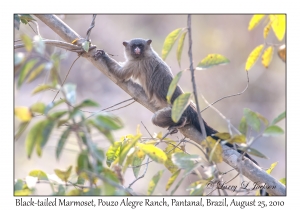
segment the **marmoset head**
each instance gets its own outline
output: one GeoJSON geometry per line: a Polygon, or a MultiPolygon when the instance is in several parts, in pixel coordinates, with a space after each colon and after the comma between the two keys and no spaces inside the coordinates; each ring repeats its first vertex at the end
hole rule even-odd
{"type": "Polygon", "coordinates": [[[124,41],[123,44],[125,47],[125,57],[126,55],[127,59],[132,60],[141,59],[146,57],[151,56],[152,50],[152,49],[150,45],[152,41],[153,40],[147,39],[149,40],[138,38],[136,38],[129,41],[124,41]]]}

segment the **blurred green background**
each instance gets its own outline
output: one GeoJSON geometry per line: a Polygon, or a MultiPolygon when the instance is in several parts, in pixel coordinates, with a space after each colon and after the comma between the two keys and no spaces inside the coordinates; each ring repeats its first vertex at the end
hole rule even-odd
{"type": "MultiPolygon", "coordinates": [[[[244,70],[247,58],[251,51],[257,46],[264,43],[263,32],[264,26],[263,22],[252,31],[248,32],[248,23],[253,15],[192,15],[192,30],[194,66],[210,53],[222,54],[231,61],[228,65],[214,67],[205,71],[199,71],[195,72],[198,93],[202,93],[210,103],[224,96],[240,92],[246,87],[247,81],[246,74],[244,70]]],[[[114,55],[114,59],[120,62],[124,61],[122,41],[134,38],[152,39],[152,46],[154,50],[161,54],[164,39],[170,32],[178,28],[187,27],[187,15],[97,15],[96,24],[90,36],[93,44],[109,53],[114,55]]],[[[261,114],[271,121],[286,109],[286,78],[285,65],[275,53],[273,59],[268,69],[263,68],[260,59],[249,72],[250,82],[248,90],[242,95],[225,99],[214,106],[237,128],[243,113],[243,108],[248,108],[261,114]]],[[[117,103],[130,98],[124,91],[112,82],[84,58],[80,58],[74,65],[66,81],[77,85],[77,103],[88,98],[96,101],[101,105],[101,109],[111,106],[117,103]]],[[[64,170],[70,165],[76,162],[78,148],[75,138],[71,136],[58,162],[55,157],[55,147],[62,131],[61,129],[55,129],[43,152],[42,157],[38,157],[35,153],[31,159],[27,159],[24,143],[26,132],[15,144],[15,178],[24,178],[31,170],[40,169],[52,175],[56,168],[64,170]]],[[[275,137],[267,137],[258,139],[252,146],[267,156],[268,160],[254,157],[261,166],[267,169],[273,162],[279,162],[272,174],[277,180],[286,176],[286,158],[285,135],[275,137]]],[[[127,107],[113,112],[122,119],[125,124],[124,128],[114,133],[115,139],[127,134],[136,132],[136,127],[142,121],[151,133],[166,132],[167,131],[151,124],[152,113],[137,102],[127,107]]],[[[46,82],[49,74],[45,71],[38,79],[31,83],[23,85],[20,89],[15,88],[15,106],[29,106],[38,101],[49,103],[53,100],[55,93],[50,91],[32,96],[31,91],[38,85],[46,82]]],[[[62,20],[84,38],[92,20],[92,14],[88,15],[58,15],[62,20]]],[[[180,69],[176,59],[176,42],[166,61],[174,73],[189,67],[187,40],[186,36],[180,69]]],[[[228,128],[227,123],[213,109],[207,109],[202,115],[206,122],[211,126],[220,131],[226,132],[228,128]]],[[[145,177],[132,186],[135,191],[146,194],[146,190],[151,178],[162,166],[152,162],[145,177]]],[[[64,78],[73,61],[77,58],[77,54],[53,47],[47,47],[47,52],[59,51],[68,56],[61,63],[60,77],[64,78]]],[[[41,36],[46,39],[63,40],[48,27],[37,19],[39,24],[41,36]]],[[[192,91],[190,72],[185,72],[179,82],[184,91],[192,91]]],[[[166,170],[155,191],[154,194],[165,194],[165,184],[171,174],[166,170]]],[[[25,33],[33,37],[34,33],[28,25],[21,24],[20,30],[15,30],[15,40],[20,39],[20,34],[25,33]]],[[[108,141],[102,136],[95,132],[92,139],[104,149],[109,147],[108,141]]],[[[191,175],[182,185],[176,194],[187,194],[185,188],[196,179],[191,175]]],[[[37,194],[51,194],[51,188],[46,184],[40,184],[37,189],[37,194]]],[[[125,175],[125,187],[134,180],[132,170],[128,169],[125,175]]],[[[266,40],[270,43],[283,43],[286,41],[278,42],[272,30],[266,40]]],[[[187,146],[188,153],[199,153],[198,149],[192,146],[187,146]]],[[[222,171],[226,171],[231,168],[224,163],[219,166],[222,171]]],[[[144,136],[149,136],[146,130],[141,125],[141,131],[144,136]]],[[[227,181],[237,173],[233,172],[226,175],[227,181]]],[[[200,108],[207,107],[200,96],[200,108]]],[[[277,124],[285,130],[285,120],[277,124]]],[[[230,184],[237,184],[241,181],[237,178],[230,184]]],[[[19,125],[19,121],[15,118],[15,126],[19,125]]],[[[183,135],[172,136],[176,140],[183,135]]],[[[14,52],[21,52],[25,49],[18,49],[14,52]]],[[[94,111],[97,109],[89,109],[86,111],[94,111]]],[[[37,116],[35,120],[41,120],[37,116]]]]}

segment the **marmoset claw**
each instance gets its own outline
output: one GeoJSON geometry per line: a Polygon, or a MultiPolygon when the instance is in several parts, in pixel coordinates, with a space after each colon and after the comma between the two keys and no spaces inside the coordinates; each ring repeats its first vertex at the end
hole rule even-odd
{"type": "Polygon", "coordinates": [[[94,57],[95,60],[97,60],[104,55],[105,55],[105,51],[103,50],[96,50],[96,51],[93,57],[94,57]]]}

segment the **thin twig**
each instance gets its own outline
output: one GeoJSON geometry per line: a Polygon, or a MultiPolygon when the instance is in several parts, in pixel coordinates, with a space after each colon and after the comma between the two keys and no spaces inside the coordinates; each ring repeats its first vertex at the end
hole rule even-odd
{"type": "Polygon", "coordinates": [[[61,85],[59,90],[57,92],[55,96],[52,101],[53,103],[55,99],[63,87],[64,84],[72,68],[75,63],[80,57],[79,55],[73,62],[67,73],[67,74],[64,79],[64,80],[61,85]]]}
{"type": "Polygon", "coordinates": [[[247,84],[245,88],[242,92],[226,96],[223,97],[210,104],[206,107],[204,109],[203,108],[201,112],[203,112],[207,109],[211,107],[213,105],[222,100],[226,98],[228,98],[240,95],[242,94],[248,89],[249,85],[249,80],[248,71],[246,71],[247,77],[247,84]]]}
{"type": "Polygon", "coordinates": [[[92,22],[88,30],[87,31],[86,40],[89,40],[91,31],[94,27],[95,25],[95,19],[97,15],[95,15],[94,13],[92,22]]]}
{"type": "Polygon", "coordinates": [[[200,108],[198,100],[197,90],[196,85],[194,73],[193,63],[192,46],[191,26],[191,15],[188,15],[187,26],[188,24],[187,31],[188,29],[189,44],[189,48],[188,53],[190,61],[190,66],[191,76],[193,88],[193,92],[195,100],[197,110],[198,114],[198,119],[199,121],[202,134],[204,137],[205,139],[207,136],[203,120],[201,116],[200,108]]]}
{"type": "MultiPolygon", "coordinates": [[[[94,113],[86,118],[87,119],[101,112],[116,106],[131,100],[134,100],[134,98],[129,98],[131,99],[128,99],[118,103],[106,108],[99,111],[94,112],[94,113]]],[[[132,104],[133,102],[129,104],[122,107],[119,108],[123,108],[132,104]]],[[[110,110],[113,111],[115,110],[110,110]]]]}
{"type": "Polygon", "coordinates": [[[117,188],[118,189],[122,190],[130,194],[131,195],[138,195],[130,189],[125,187],[124,186],[119,184],[120,183],[115,182],[110,179],[109,179],[104,176],[100,174],[98,174],[85,170],[85,172],[93,176],[96,176],[97,177],[103,181],[117,188]]]}

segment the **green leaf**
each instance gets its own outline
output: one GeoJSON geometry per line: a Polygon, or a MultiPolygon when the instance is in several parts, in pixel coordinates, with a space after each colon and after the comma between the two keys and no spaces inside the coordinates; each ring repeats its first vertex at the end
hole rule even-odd
{"type": "Polygon", "coordinates": [[[33,177],[37,177],[39,181],[40,180],[48,180],[48,176],[47,175],[44,171],[40,170],[35,170],[31,171],[28,175],[33,177]]]}
{"type": "Polygon", "coordinates": [[[27,52],[31,52],[31,51],[33,47],[32,41],[30,37],[28,35],[24,34],[23,33],[20,37],[24,45],[27,52]]]}
{"type": "Polygon", "coordinates": [[[34,104],[30,107],[30,110],[33,112],[35,112],[43,114],[45,110],[45,106],[46,107],[44,103],[40,102],[38,102],[34,104]]]}
{"type": "Polygon", "coordinates": [[[48,114],[48,117],[52,120],[57,120],[67,113],[69,111],[56,111],[58,112],[54,112],[50,114],[48,114]]]}
{"type": "Polygon", "coordinates": [[[246,136],[247,132],[247,127],[248,129],[247,124],[246,118],[247,117],[243,116],[239,125],[239,130],[242,134],[246,136]]]}
{"type": "Polygon", "coordinates": [[[110,130],[101,126],[96,119],[90,119],[92,120],[88,120],[87,123],[88,124],[92,125],[94,127],[106,137],[110,142],[111,143],[113,144],[114,142],[114,138],[110,130]]]}
{"type": "Polygon", "coordinates": [[[274,119],[272,123],[273,125],[277,123],[286,117],[286,111],[284,111],[284,112],[279,115],[279,116],[274,119]]]}
{"type": "Polygon", "coordinates": [[[40,92],[43,91],[51,89],[56,89],[54,86],[46,84],[42,84],[44,85],[40,85],[35,88],[32,93],[32,95],[40,92]]]}
{"type": "MultiPolygon", "coordinates": [[[[28,133],[28,134],[25,141],[26,149],[28,158],[30,158],[33,150],[36,145],[37,145],[38,143],[39,147],[43,147],[47,141],[49,137],[51,130],[53,127],[54,123],[52,121],[46,120],[42,120],[44,121],[40,121],[35,124],[28,133]]],[[[39,155],[41,154],[40,152],[39,155]]]]}
{"type": "Polygon", "coordinates": [[[30,20],[35,20],[31,15],[27,14],[22,14],[21,16],[20,14],[20,19],[23,20],[32,21],[30,20]]]}
{"type": "Polygon", "coordinates": [[[57,195],[65,195],[65,187],[64,189],[63,185],[60,184],[58,187],[58,191],[54,194],[57,195]]]}
{"type": "Polygon", "coordinates": [[[22,63],[25,59],[25,57],[24,53],[20,52],[18,52],[14,54],[14,65],[16,66],[22,63]]]}
{"type": "Polygon", "coordinates": [[[84,185],[85,181],[85,179],[79,176],[78,177],[76,183],[76,184],[83,185],[84,185]]]}
{"type": "Polygon", "coordinates": [[[86,100],[85,100],[80,104],[77,106],[75,107],[79,109],[85,107],[97,107],[100,105],[98,103],[88,99],[86,100]]]}
{"type": "Polygon", "coordinates": [[[197,165],[196,161],[201,161],[201,157],[198,155],[192,155],[181,152],[179,153],[175,153],[172,155],[172,159],[173,163],[179,167],[180,169],[184,169],[185,171],[185,175],[186,175],[193,171],[195,167],[198,167],[198,163],[197,165]]]}
{"type": "Polygon", "coordinates": [[[114,115],[109,113],[103,112],[104,113],[99,113],[95,118],[95,122],[100,126],[107,129],[112,130],[117,130],[123,127],[123,124],[119,117],[118,117],[114,115]]]}
{"type": "Polygon", "coordinates": [[[68,139],[68,137],[71,131],[71,129],[69,126],[63,133],[61,136],[56,149],[56,158],[59,159],[62,151],[67,139],[68,139]]]}
{"type": "Polygon", "coordinates": [[[29,72],[37,62],[37,60],[35,59],[31,59],[30,61],[26,62],[24,66],[22,68],[20,72],[20,73],[18,81],[17,86],[19,89],[21,85],[22,85],[26,78],[29,72]]]}
{"type": "Polygon", "coordinates": [[[222,65],[226,64],[230,62],[229,59],[228,59],[222,55],[218,54],[210,54],[208,55],[199,63],[198,64],[196,70],[201,70],[205,69],[218,65],[222,65]]]}
{"type": "Polygon", "coordinates": [[[42,138],[39,138],[36,145],[37,154],[40,156],[42,155],[42,149],[46,144],[50,136],[52,130],[55,124],[55,122],[51,120],[44,120],[44,122],[42,128],[42,129],[39,134],[42,135],[42,138]]]}
{"type": "Polygon", "coordinates": [[[152,195],[157,185],[157,184],[161,177],[164,171],[165,170],[160,170],[162,171],[159,171],[155,174],[157,175],[154,175],[148,186],[147,195],[152,195]]]}
{"type": "Polygon", "coordinates": [[[271,164],[270,168],[267,170],[266,171],[267,174],[271,174],[271,173],[278,163],[279,162],[274,162],[276,163],[271,164]]]}
{"type": "Polygon", "coordinates": [[[175,91],[180,78],[181,78],[182,74],[182,71],[180,71],[180,72],[176,74],[176,75],[173,79],[168,89],[168,92],[166,98],[169,104],[170,102],[171,104],[171,99],[175,91]]]}
{"type": "Polygon", "coordinates": [[[256,113],[247,108],[244,108],[244,115],[246,118],[247,124],[252,127],[255,131],[259,132],[261,124],[260,125],[260,121],[256,113]]]}
{"type": "Polygon", "coordinates": [[[175,187],[171,192],[171,194],[172,196],[181,184],[186,176],[183,176],[180,181],[179,181],[175,187]]]}
{"type": "Polygon", "coordinates": [[[18,30],[19,30],[20,26],[20,19],[19,15],[15,14],[14,17],[14,28],[18,30]]]}
{"type": "Polygon", "coordinates": [[[127,154],[131,148],[135,146],[135,145],[141,137],[141,134],[139,134],[135,136],[129,140],[128,139],[128,143],[124,146],[121,149],[119,159],[119,164],[122,165],[123,165],[123,161],[124,161],[127,155],[127,154]]]}
{"type": "Polygon", "coordinates": [[[184,43],[185,37],[187,33],[187,31],[185,31],[181,36],[179,39],[178,43],[177,52],[177,59],[179,66],[181,66],[180,61],[181,63],[181,59],[182,51],[184,43]]]}
{"type": "Polygon", "coordinates": [[[176,124],[179,121],[183,113],[188,106],[190,102],[191,93],[184,93],[182,94],[176,98],[173,104],[172,109],[172,119],[176,124]]]}
{"type": "Polygon", "coordinates": [[[269,124],[268,120],[263,116],[260,114],[256,112],[256,114],[261,121],[266,125],[264,126],[268,126],[269,124]]]}
{"type": "Polygon", "coordinates": [[[14,191],[22,190],[23,188],[24,183],[23,182],[21,179],[18,179],[16,183],[14,185],[14,191]]]}
{"type": "Polygon", "coordinates": [[[63,87],[64,93],[65,91],[67,101],[73,106],[75,104],[76,100],[76,85],[74,84],[72,84],[68,83],[70,84],[65,84],[63,87]]]}
{"type": "Polygon", "coordinates": [[[20,135],[21,136],[28,126],[30,122],[31,121],[26,121],[28,122],[23,122],[18,126],[18,130],[16,134],[15,135],[15,140],[19,139],[20,135]]]}
{"type": "Polygon", "coordinates": [[[263,136],[276,136],[284,134],[284,132],[279,126],[275,125],[270,125],[272,126],[267,127],[263,134],[263,136]]]}
{"type": "Polygon", "coordinates": [[[286,178],[283,178],[278,181],[280,182],[285,185],[286,185],[286,178]]]}
{"type": "Polygon", "coordinates": [[[163,163],[167,160],[167,156],[164,151],[157,147],[151,144],[144,144],[138,143],[137,146],[146,154],[154,161],[158,163],[163,163]]]}
{"type": "Polygon", "coordinates": [[[39,76],[42,71],[45,67],[45,64],[43,63],[41,64],[33,70],[31,72],[28,77],[27,82],[28,83],[32,82],[37,76],[39,76]]]}
{"type": "Polygon", "coordinates": [[[178,176],[181,170],[179,168],[178,170],[174,172],[168,181],[166,186],[166,190],[167,192],[172,185],[178,176]]]}
{"type": "Polygon", "coordinates": [[[58,169],[55,169],[54,171],[55,173],[62,181],[67,182],[71,174],[72,168],[72,166],[69,166],[67,170],[68,171],[62,171],[58,169]]]}
{"type": "Polygon", "coordinates": [[[169,34],[167,36],[164,42],[162,52],[162,56],[161,56],[164,61],[171,50],[180,33],[183,29],[184,28],[179,28],[173,31],[169,34]]]}
{"type": "Polygon", "coordinates": [[[61,99],[59,100],[58,100],[54,102],[52,102],[48,104],[47,105],[45,108],[45,109],[44,113],[47,114],[50,110],[59,105],[66,102],[66,100],[65,99],[61,99]]]}
{"type": "Polygon", "coordinates": [[[82,47],[87,53],[89,50],[89,43],[90,42],[86,41],[82,43],[82,47]]]}
{"type": "Polygon", "coordinates": [[[85,150],[83,151],[82,151],[79,155],[77,159],[77,163],[78,171],[80,172],[85,170],[89,170],[91,168],[90,165],[88,156],[88,152],[85,150]]]}
{"type": "Polygon", "coordinates": [[[246,151],[246,153],[262,158],[266,159],[270,159],[267,157],[263,154],[257,150],[253,148],[249,148],[241,146],[236,147],[240,150],[245,151],[246,151]]]}
{"type": "Polygon", "coordinates": [[[141,166],[140,166],[145,158],[145,154],[141,149],[137,148],[136,148],[133,159],[132,163],[133,171],[135,178],[137,178],[138,177],[141,166]],[[140,167],[135,167],[138,166],[140,167]]]}

